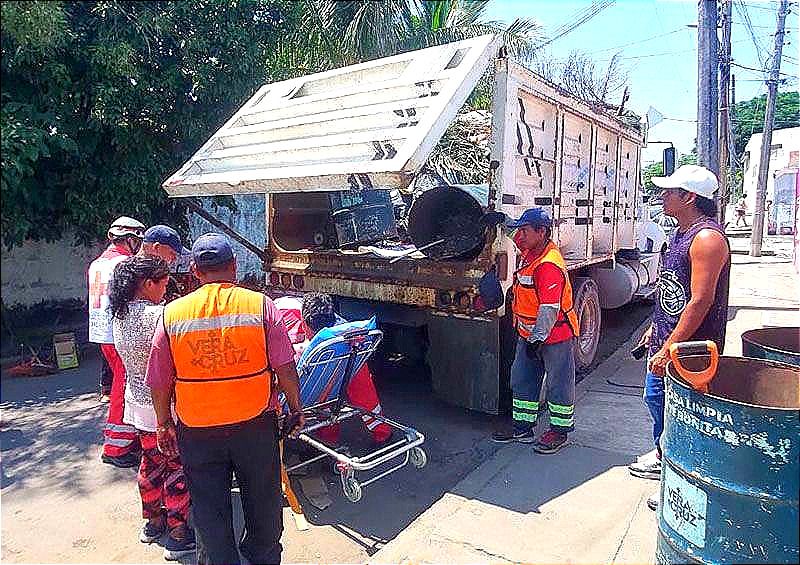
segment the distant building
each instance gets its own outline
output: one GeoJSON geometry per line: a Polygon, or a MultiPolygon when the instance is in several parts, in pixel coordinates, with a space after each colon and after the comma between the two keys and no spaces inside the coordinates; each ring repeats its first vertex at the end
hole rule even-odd
{"type": "MultiPolygon", "coordinates": [[[[768,229],[770,233],[794,233],[797,193],[797,180],[800,169],[800,127],[774,130],[772,134],[769,169],[767,177],[767,201],[772,203],[768,215],[768,229]]],[[[747,143],[743,158],[743,190],[747,195],[746,202],[749,215],[753,214],[755,207],[757,184],[762,138],[762,133],[753,135],[747,143]]]]}

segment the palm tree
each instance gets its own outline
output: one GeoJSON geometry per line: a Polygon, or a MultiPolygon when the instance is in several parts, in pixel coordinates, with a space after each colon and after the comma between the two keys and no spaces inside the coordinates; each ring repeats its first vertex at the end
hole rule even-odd
{"type": "Polygon", "coordinates": [[[518,60],[527,61],[531,59],[535,46],[543,40],[542,28],[536,20],[518,17],[511,24],[483,19],[489,0],[385,0],[381,1],[333,0],[310,0],[301,5],[306,13],[305,24],[298,29],[292,42],[297,50],[294,57],[305,62],[295,66],[305,70],[313,67],[317,69],[337,67],[391,55],[407,51],[492,33],[501,34],[511,55],[518,60]]]}

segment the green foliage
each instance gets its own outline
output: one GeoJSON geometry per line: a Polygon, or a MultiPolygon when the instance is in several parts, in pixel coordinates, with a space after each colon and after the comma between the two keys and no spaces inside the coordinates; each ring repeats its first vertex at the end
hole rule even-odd
{"type": "Polygon", "coordinates": [[[492,33],[501,34],[512,56],[524,60],[530,58],[537,42],[542,39],[541,27],[536,20],[517,18],[509,26],[501,22],[484,20],[484,14],[489,0],[384,0],[380,2],[365,2],[358,0],[309,0],[309,15],[296,35],[311,56],[317,59],[325,59],[332,67],[360,62],[407,51],[492,33]]]}
{"type": "MultiPolygon", "coordinates": [[[[753,134],[763,132],[764,118],[766,106],[766,94],[755,98],[735,104],[733,115],[733,131],[736,154],[740,159],[747,143],[753,134]]],[[[782,129],[800,126],[800,94],[796,91],[778,93],[775,108],[774,129],[782,129]]]]}
{"type": "MultiPolygon", "coordinates": [[[[99,0],[78,2],[26,1],[1,2],[2,16],[0,80],[2,85],[2,218],[0,236],[7,247],[28,239],[56,239],[68,228],[84,243],[103,238],[110,220],[119,215],[132,216],[147,224],[162,222],[185,227],[185,210],[179,199],[168,200],[160,184],[209,138],[260,85],[318,71],[486,33],[502,33],[512,54],[524,59],[529,56],[541,31],[536,21],[519,19],[508,26],[483,19],[487,0],[386,0],[379,2],[316,0],[218,0],[152,1],[99,0]]],[[[477,105],[486,104],[488,82],[473,97],[477,105]]]]}
{"type": "Polygon", "coordinates": [[[654,195],[659,189],[652,182],[652,177],[663,176],[663,162],[655,162],[645,167],[642,171],[642,183],[643,189],[646,195],[654,195]]]}
{"type": "Polygon", "coordinates": [[[8,247],[26,239],[56,238],[69,226],[82,242],[102,238],[111,218],[122,214],[135,217],[146,223],[167,222],[182,226],[185,218],[180,200],[168,200],[160,185],[164,178],[179,167],[233,112],[260,84],[285,77],[275,47],[283,37],[282,26],[296,26],[297,8],[280,0],[202,0],[191,2],[123,2],[114,0],[101,2],[2,2],[2,239],[8,247]]]}
{"type": "MultiPolygon", "coordinates": [[[[657,195],[660,189],[652,183],[652,177],[664,176],[663,162],[659,161],[650,164],[643,168],[642,173],[642,185],[644,193],[647,197],[652,197],[657,195]]],[[[677,160],[677,166],[681,166],[687,164],[697,164],[697,154],[695,149],[691,153],[680,155],[677,160]]]]}

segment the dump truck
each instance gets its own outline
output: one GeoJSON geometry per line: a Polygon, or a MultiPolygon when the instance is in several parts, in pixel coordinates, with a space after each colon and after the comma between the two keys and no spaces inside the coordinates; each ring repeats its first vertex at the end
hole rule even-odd
{"type": "Polygon", "coordinates": [[[195,209],[263,258],[262,284],[265,292],[279,294],[315,291],[332,294],[345,317],[377,315],[394,353],[426,360],[435,393],[450,403],[488,413],[501,413],[510,398],[508,379],[515,337],[511,322],[510,291],[520,255],[503,226],[481,221],[489,212],[502,212],[513,218],[532,206],[544,207],[554,219],[553,237],[568,264],[581,331],[575,353],[578,369],[591,367],[602,331],[602,308],[615,308],[654,293],[663,238],[653,234],[642,244],[640,209],[640,151],[644,141],[639,127],[574,97],[508,57],[500,37],[487,35],[262,86],[163,186],[169,196],[193,199],[195,209]],[[247,245],[247,235],[222,225],[197,204],[197,197],[264,195],[264,224],[253,228],[264,231],[265,246],[247,245]],[[476,286],[491,269],[499,276],[506,302],[495,310],[483,311],[476,286]],[[457,143],[467,151],[447,153],[457,143]]]}

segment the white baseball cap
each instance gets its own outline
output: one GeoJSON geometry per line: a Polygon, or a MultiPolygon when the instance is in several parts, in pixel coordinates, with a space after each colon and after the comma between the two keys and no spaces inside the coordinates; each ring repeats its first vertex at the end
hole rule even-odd
{"type": "Polygon", "coordinates": [[[146,226],[137,220],[125,216],[121,216],[112,223],[108,231],[108,237],[121,237],[126,235],[130,235],[141,238],[146,227],[146,226]]]}
{"type": "Polygon", "coordinates": [[[704,167],[695,165],[683,165],[676,170],[672,175],[665,177],[652,177],[651,180],[656,187],[665,188],[679,188],[712,200],[719,187],[718,179],[713,172],[704,167]]]}

